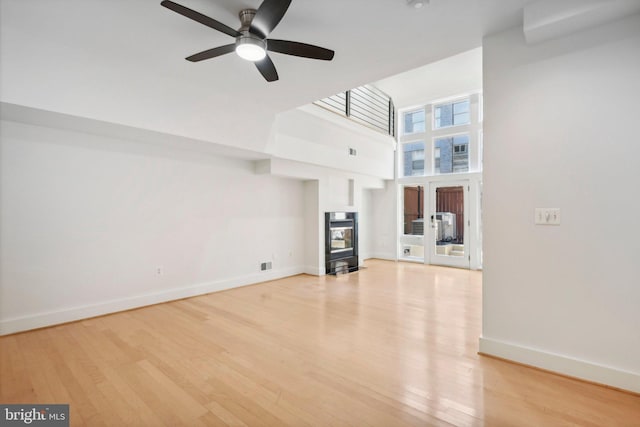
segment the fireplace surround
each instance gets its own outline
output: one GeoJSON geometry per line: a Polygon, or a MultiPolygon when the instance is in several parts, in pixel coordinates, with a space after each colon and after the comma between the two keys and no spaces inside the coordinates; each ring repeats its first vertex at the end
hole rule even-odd
{"type": "Polygon", "coordinates": [[[346,273],[358,270],[358,214],[355,212],[325,212],[325,262],[326,274],[333,274],[346,273]]]}

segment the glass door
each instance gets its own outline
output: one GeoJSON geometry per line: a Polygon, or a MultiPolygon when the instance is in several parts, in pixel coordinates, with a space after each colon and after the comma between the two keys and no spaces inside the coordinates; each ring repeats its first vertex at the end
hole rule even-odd
{"type": "Polygon", "coordinates": [[[431,182],[429,189],[428,243],[430,247],[429,254],[429,263],[433,264],[465,268],[470,268],[469,229],[469,211],[468,202],[470,185],[468,180],[461,181],[431,182]]]}
{"type": "Polygon", "coordinates": [[[402,195],[402,221],[400,233],[400,248],[399,259],[407,261],[414,261],[423,263],[425,260],[424,239],[426,223],[424,214],[425,202],[425,187],[421,185],[405,185],[399,187],[402,195]]]}

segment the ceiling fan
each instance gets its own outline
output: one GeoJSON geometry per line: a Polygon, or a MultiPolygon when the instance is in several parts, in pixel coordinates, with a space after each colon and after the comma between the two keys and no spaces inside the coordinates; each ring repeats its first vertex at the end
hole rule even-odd
{"type": "Polygon", "coordinates": [[[217,57],[234,51],[243,59],[254,62],[257,68],[264,78],[269,82],[278,81],[278,73],[267,51],[308,58],[331,61],[334,56],[334,51],[305,43],[267,38],[268,36],[279,23],[289,7],[291,0],[264,0],[257,10],[253,9],[243,9],[239,14],[241,25],[238,31],[212,18],[169,0],[163,0],[160,5],[195,21],[233,37],[237,40],[234,43],[206,50],[187,57],[187,61],[196,62],[217,57]]]}

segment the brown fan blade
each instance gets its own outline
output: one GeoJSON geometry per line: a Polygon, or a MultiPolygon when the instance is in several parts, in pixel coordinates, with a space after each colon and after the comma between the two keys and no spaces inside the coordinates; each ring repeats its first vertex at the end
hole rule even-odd
{"type": "Polygon", "coordinates": [[[162,0],[161,5],[171,10],[195,21],[224,33],[233,37],[237,37],[241,36],[241,33],[212,18],[206,16],[193,10],[169,0],[162,0]]]}
{"type": "Polygon", "coordinates": [[[255,16],[252,21],[250,29],[251,33],[261,37],[266,38],[282,19],[290,5],[291,0],[264,0],[258,9],[255,16]]]}
{"type": "Polygon", "coordinates": [[[269,82],[277,81],[279,78],[275,66],[268,55],[263,59],[254,63],[264,78],[269,82]]]}
{"type": "Polygon", "coordinates": [[[269,39],[267,41],[267,50],[279,53],[301,57],[329,61],[333,59],[335,53],[331,50],[308,44],[297,42],[283,40],[269,39]]]}
{"type": "Polygon", "coordinates": [[[197,53],[186,58],[186,60],[193,62],[197,62],[217,57],[235,51],[235,44],[226,45],[210,49],[197,53]]]}

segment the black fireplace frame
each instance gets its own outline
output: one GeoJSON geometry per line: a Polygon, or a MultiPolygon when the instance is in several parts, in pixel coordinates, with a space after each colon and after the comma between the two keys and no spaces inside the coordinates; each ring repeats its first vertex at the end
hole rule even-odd
{"type": "Polygon", "coordinates": [[[325,212],[325,266],[326,274],[335,274],[352,272],[359,270],[358,245],[358,212],[325,212]],[[337,228],[352,228],[352,248],[336,249],[332,249],[331,238],[331,230],[337,228]]]}

